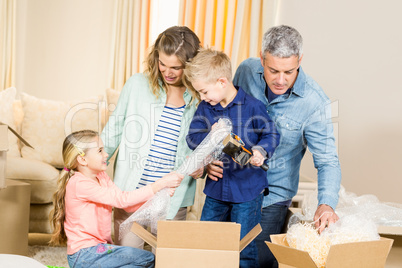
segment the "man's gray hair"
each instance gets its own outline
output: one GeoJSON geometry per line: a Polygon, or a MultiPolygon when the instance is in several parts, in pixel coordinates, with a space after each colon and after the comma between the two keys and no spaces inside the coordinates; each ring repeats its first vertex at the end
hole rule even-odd
{"type": "Polygon", "coordinates": [[[289,26],[284,25],[280,25],[271,28],[264,34],[262,44],[262,55],[264,59],[266,52],[269,52],[272,56],[282,58],[287,58],[292,56],[296,56],[301,57],[303,52],[303,41],[302,37],[299,32],[295,29],[289,26]]]}

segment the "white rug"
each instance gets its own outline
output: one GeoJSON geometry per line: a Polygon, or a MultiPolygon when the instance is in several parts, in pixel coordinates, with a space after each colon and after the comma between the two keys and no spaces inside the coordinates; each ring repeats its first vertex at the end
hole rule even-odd
{"type": "Polygon", "coordinates": [[[46,266],[63,267],[68,268],[69,266],[67,260],[67,255],[66,251],[67,251],[66,247],[60,247],[40,246],[36,245],[34,246],[29,246],[28,249],[28,257],[30,257],[36,260],[46,266]]]}

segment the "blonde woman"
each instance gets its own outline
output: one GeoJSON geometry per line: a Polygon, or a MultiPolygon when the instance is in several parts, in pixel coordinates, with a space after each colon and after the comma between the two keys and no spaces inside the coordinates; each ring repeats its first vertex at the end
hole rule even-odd
{"type": "MultiPolygon", "coordinates": [[[[191,120],[196,109],[197,98],[186,89],[183,73],[186,63],[197,54],[201,44],[195,33],[185,26],[175,26],[167,29],[158,36],[146,60],[146,72],[133,75],[128,79],[122,90],[116,107],[101,135],[105,143],[105,150],[111,157],[118,148],[119,149],[115,163],[114,176],[114,181],[120,189],[127,191],[141,188],[157,180],[172,171],[177,169],[191,151],[185,140],[191,120]]],[[[187,207],[193,205],[195,190],[195,181],[190,176],[186,176],[171,199],[167,219],[186,220],[187,207]]],[[[143,248],[143,241],[132,233],[124,234],[120,240],[119,225],[132,214],[120,209],[114,209],[114,237],[117,244],[139,248],[143,248]]],[[[193,174],[195,177],[200,174],[193,174]]]]}
{"type": "Polygon", "coordinates": [[[106,160],[108,155],[104,150],[102,141],[96,132],[88,130],[71,133],[63,142],[63,152],[64,168],[58,183],[58,189],[54,196],[54,209],[51,215],[51,222],[54,228],[51,244],[58,245],[67,242],[67,250],[69,266],[73,268],[86,267],[154,267],[154,257],[153,253],[140,249],[113,245],[111,237],[111,221],[112,207],[124,208],[129,211],[134,211],[157,192],[165,187],[177,187],[184,176],[173,173],[166,175],[158,181],[140,189],[130,192],[122,192],[111,180],[106,173],[106,160]]]}

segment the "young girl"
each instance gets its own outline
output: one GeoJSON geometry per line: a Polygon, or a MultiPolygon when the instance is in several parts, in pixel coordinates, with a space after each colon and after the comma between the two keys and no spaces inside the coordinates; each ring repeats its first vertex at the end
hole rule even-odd
{"type": "Polygon", "coordinates": [[[176,173],[170,173],[153,183],[134,191],[128,192],[122,192],[111,180],[106,173],[106,160],[108,155],[104,150],[102,141],[96,132],[88,130],[82,130],[68,135],[63,144],[63,152],[64,168],[58,183],[58,189],[54,196],[54,209],[51,215],[51,220],[54,230],[50,243],[54,245],[59,245],[67,242],[67,258],[71,268],[87,267],[154,267],[154,255],[150,252],[135,248],[112,245],[111,232],[111,221],[112,207],[117,207],[132,212],[134,211],[161,189],[169,187],[173,195],[174,188],[179,186],[183,176],[176,173]]]}
{"type": "MultiPolygon", "coordinates": [[[[185,26],[175,26],[167,29],[158,36],[146,60],[146,72],[138,73],[129,78],[121,91],[119,100],[115,109],[101,135],[105,145],[105,150],[111,157],[118,148],[115,166],[114,181],[119,188],[125,191],[129,191],[143,187],[158,178],[178,168],[191,152],[185,141],[189,125],[196,109],[196,98],[185,88],[183,71],[187,62],[197,54],[201,44],[195,33],[185,26]]],[[[187,207],[193,205],[196,184],[193,178],[186,176],[171,199],[167,219],[186,220],[187,207]]],[[[122,236],[120,241],[119,226],[131,215],[125,211],[120,209],[114,209],[114,216],[115,240],[116,244],[141,248],[143,247],[143,240],[130,232],[122,236]]],[[[191,174],[195,177],[199,174],[191,174]]]]}

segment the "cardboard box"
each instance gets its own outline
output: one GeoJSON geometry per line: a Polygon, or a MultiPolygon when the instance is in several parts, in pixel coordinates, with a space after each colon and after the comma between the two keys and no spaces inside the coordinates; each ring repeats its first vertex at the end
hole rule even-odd
{"type": "Polygon", "coordinates": [[[6,179],[6,169],[8,145],[8,136],[9,126],[0,123],[0,227],[0,254],[11,254],[28,255],[28,237],[29,223],[30,201],[30,192],[31,186],[27,183],[16,181],[6,179]]]}
{"type": "Polygon", "coordinates": [[[239,267],[240,253],[262,230],[259,224],[252,229],[244,238],[240,240],[240,224],[229,222],[182,221],[158,221],[158,234],[157,238],[134,221],[131,231],[140,237],[154,248],[156,249],[156,268],[162,268],[171,267],[177,268],[218,267],[239,267]]]}
{"type": "Polygon", "coordinates": [[[387,259],[385,267],[388,268],[398,268],[402,267],[402,227],[394,226],[386,226],[382,225],[378,227],[378,231],[381,236],[386,238],[393,239],[394,241],[390,252],[387,259]]]}
{"type": "MultiPolygon", "coordinates": [[[[326,263],[326,268],[375,268],[384,267],[389,253],[393,243],[392,239],[381,237],[381,239],[377,241],[358,242],[352,243],[340,244],[331,246],[326,263]]],[[[286,241],[286,234],[280,234],[278,235],[271,235],[272,243],[266,242],[268,246],[280,265],[279,267],[314,268],[318,268],[307,252],[291,248],[286,241]]]]}

